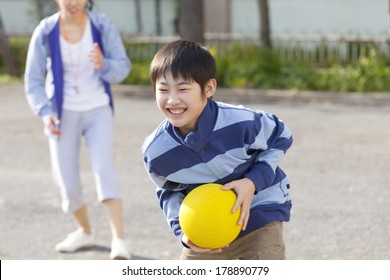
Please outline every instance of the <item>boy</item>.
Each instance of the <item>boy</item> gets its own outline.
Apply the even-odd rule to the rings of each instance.
[[[153,133],[146,138],[142,148],[146,170],[157,187],[157,196],[168,223],[184,246],[180,259],[285,259],[285,251],[282,233],[282,221],[289,221],[291,205],[288,180],[285,174],[277,165],[292,143],[292,136],[288,128],[276,116],[260,111],[254,111],[243,107],[216,102],[212,98],[216,90],[216,64],[214,58],[205,47],[192,41],[178,40],[164,46],[156,54],[151,64],[150,75],[158,107],[166,118]],[[232,211],[236,211],[241,205],[241,214],[237,223],[243,227],[240,235],[227,247],[214,249],[197,247],[182,232],[178,218],[179,208],[185,196],[193,189],[202,184],[212,182],[222,184],[224,190],[234,190],[237,195],[237,199]]]

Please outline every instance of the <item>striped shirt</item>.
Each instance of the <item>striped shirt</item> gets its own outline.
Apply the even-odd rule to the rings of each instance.
[[[239,237],[259,228],[272,221],[288,221],[290,217],[291,201],[289,193],[290,186],[286,175],[278,165],[283,156],[292,144],[292,136],[290,131],[284,123],[274,115],[263,112],[219,102],[210,99],[198,120],[198,128],[184,137],[165,119],[154,132],[145,139],[142,149],[144,157],[144,163],[147,171],[157,188],[157,196],[168,223],[177,237],[181,239],[182,233],[180,226],[178,216],[181,203],[186,195],[194,188],[205,183],[214,183],[225,184],[234,180],[249,178],[255,185],[256,191],[251,204],[250,216],[246,230],[241,232]]]

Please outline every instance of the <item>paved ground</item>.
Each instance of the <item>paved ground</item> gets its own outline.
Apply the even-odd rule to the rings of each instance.
[[[367,98],[360,95],[330,97],[325,94],[266,92],[261,98],[255,97],[254,91],[234,91],[220,90],[215,98],[237,103],[275,113],[293,130],[295,141],[281,165],[288,174],[292,183],[293,209],[291,222],[285,225],[285,236],[288,259],[390,259],[390,98],[383,95],[373,95]],[[58,192],[51,179],[48,148],[39,119],[33,116],[25,101],[22,84],[0,86],[0,255],[0,259],[108,259],[110,235],[102,206],[95,202],[95,193],[88,159],[84,148],[81,157],[82,176],[92,222],[99,241],[97,248],[72,254],[57,254],[52,247],[74,228],[72,221],[61,212]],[[125,202],[126,240],[136,259],[177,259],[180,252],[180,245],[171,233],[157,204],[153,187],[144,170],[140,148],[143,139],[163,119],[156,107],[149,88],[135,87],[118,87],[116,99],[116,118],[115,164],[121,179]]]

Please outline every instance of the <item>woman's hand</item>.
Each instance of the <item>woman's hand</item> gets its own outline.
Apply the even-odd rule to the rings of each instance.
[[[51,134],[55,135],[60,136],[62,132],[61,131],[59,128],[60,121],[56,115],[51,115],[53,116],[49,116],[43,117],[42,121],[43,121],[45,128],[45,129],[49,130]]]
[[[92,49],[88,55],[88,56],[90,60],[94,65],[94,69],[96,70],[100,70],[103,64],[103,60],[104,58],[101,50],[98,44],[96,43],[94,43]]]
[[[249,219],[250,213],[250,208],[253,197],[256,189],[254,184],[251,180],[247,178],[242,179],[233,181],[224,185],[222,189],[225,190],[234,190],[237,195],[237,199],[232,211],[236,212],[241,205],[241,214],[239,218],[238,225],[242,226],[242,230],[245,230]]]

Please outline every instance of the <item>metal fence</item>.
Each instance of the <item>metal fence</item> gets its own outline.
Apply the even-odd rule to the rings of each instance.
[[[297,36],[284,35],[274,37],[275,46],[284,61],[288,61],[301,60],[322,65],[337,63],[345,64],[353,62],[368,55],[373,48],[390,62],[390,37],[384,36],[378,37],[380,36],[352,36],[330,35],[301,35]]]
[[[386,36],[353,36],[331,35],[306,35],[283,35],[273,36],[273,52],[279,56],[281,61],[287,63],[291,63],[304,62],[321,67],[325,67],[336,63],[345,64],[351,63],[368,54],[373,48],[390,66],[390,37]],[[124,41],[126,45],[129,55],[133,61],[151,61],[154,55],[161,46],[173,40],[179,39],[179,36],[164,37],[148,36],[146,37],[124,37]],[[258,37],[254,36],[233,36],[229,34],[205,34],[206,45],[216,49],[219,55],[229,56],[236,45],[261,46]],[[11,37],[12,48],[18,64],[24,65],[29,39],[28,37]],[[0,70],[3,63],[0,56]]]
[[[306,62],[323,66],[330,65],[335,63],[346,64],[356,61],[363,56],[367,56],[370,50],[374,49],[390,63],[390,37],[386,36],[375,36],[329,35],[281,35],[273,36],[273,51],[279,56],[281,60],[288,63],[301,62]],[[179,38],[174,36],[172,37],[144,37],[124,38],[127,44],[132,58],[136,60],[150,60],[158,49],[164,44]],[[207,45],[217,49],[219,54],[228,55],[232,45],[261,45],[257,36],[243,36],[227,34],[206,34],[205,39]]]

